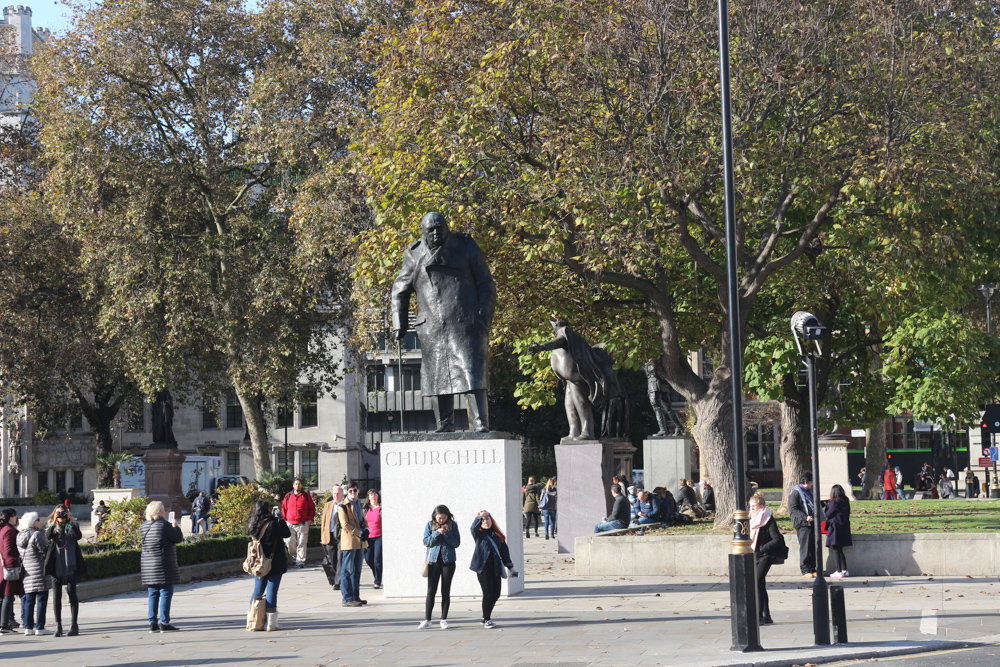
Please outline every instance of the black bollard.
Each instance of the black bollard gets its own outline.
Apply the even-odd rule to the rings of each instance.
[[[833,629],[833,644],[844,644],[848,643],[848,638],[845,603],[844,590],[842,585],[831,585],[829,588],[829,596],[831,608],[831,614]]]

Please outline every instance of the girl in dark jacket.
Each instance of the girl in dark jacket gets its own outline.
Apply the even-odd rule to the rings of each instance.
[[[150,626],[150,633],[178,631],[178,628],[170,624],[170,610],[174,585],[179,582],[179,571],[177,561],[176,544],[183,542],[183,535],[175,518],[168,523],[164,504],[160,501],[153,501],[147,506],[145,515],[147,520],[140,526],[140,534],[142,545],[141,562],[141,579],[148,591],[148,619]]]
[[[849,576],[847,569],[846,559],[842,548],[853,545],[850,527],[850,501],[841,485],[832,485],[831,494],[825,510],[827,531],[828,530],[827,545],[832,555],[831,561],[837,570],[828,576],[832,578],[845,578]]]
[[[276,631],[284,629],[278,624],[277,596],[282,576],[287,572],[287,553],[284,540],[292,535],[287,523],[274,516],[270,503],[264,499],[256,503],[247,527],[248,535],[259,538],[265,559],[271,557],[271,568],[265,576],[255,577],[255,585],[250,602],[264,594],[266,609],[266,631]]]
[[[756,579],[758,594],[759,621],[760,625],[773,624],[769,609],[769,602],[766,586],[766,576],[770,568],[779,558],[778,553],[784,542],[770,509],[766,508],[763,496],[758,492],[751,497],[749,505],[751,544],[755,554],[756,566]]]
[[[78,623],[79,603],[77,593],[77,579],[85,573],[85,563],[78,544],[82,537],[81,530],[67,507],[60,505],[55,508],[49,517],[45,537],[48,546],[45,561],[45,573],[53,577],[53,589],[52,608],[56,623],[56,637],[64,636],[62,624],[61,608],[63,587],[65,587],[69,599],[71,615],[71,624],[66,636],[75,636],[79,634]]]
[[[16,539],[19,531],[16,526],[17,515],[15,510],[9,508],[3,510],[0,526],[0,556],[4,568],[19,568],[22,564],[16,544]],[[7,581],[0,569],[0,595],[2,595],[2,606],[0,606],[0,633],[7,634],[13,632],[13,616],[14,595],[24,596],[24,589],[22,580]]]
[[[501,579],[507,577],[506,569],[510,571],[511,576],[515,576],[505,536],[495,523],[489,512],[483,510],[475,518],[471,528],[475,544],[475,549],[470,567],[477,575],[483,594],[482,608],[483,618],[481,622],[484,627],[490,629],[496,626],[490,617],[500,595]]]

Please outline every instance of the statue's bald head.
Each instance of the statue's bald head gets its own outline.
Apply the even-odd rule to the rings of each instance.
[[[424,242],[430,250],[434,250],[443,245],[449,233],[448,225],[443,215],[437,212],[428,212],[423,217],[421,223],[421,229]]]

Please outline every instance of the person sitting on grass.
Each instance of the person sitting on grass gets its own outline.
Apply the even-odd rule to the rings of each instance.
[[[617,485],[612,485],[611,490],[614,501],[612,512],[612,516],[604,519],[595,526],[594,533],[598,533],[627,528],[629,524],[630,512],[630,507],[627,498],[621,494],[621,488]]]
[[[647,490],[639,490],[636,506],[637,511],[636,518],[636,524],[643,525],[660,522],[660,506],[659,499]]]

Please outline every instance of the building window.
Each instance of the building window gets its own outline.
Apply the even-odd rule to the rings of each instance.
[[[227,457],[226,474],[229,475],[240,475],[240,452],[227,452],[226,459]]]
[[[385,367],[383,366],[373,366],[368,368],[367,373],[367,390],[370,392],[381,392],[386,390]]]
[[[294,409],[289,406],[279,405],[277,409],[276,420],[276,428],[294,428]]]
[[[83,494],[87,491],[84,488],[84,471],[80,470],[75,470],[77,471],[73,471],[73,492],[79,494]]]
[[[284,449],[279,449],[276,454],[277,462],[277,471],[279,474],[288,471],[292,472],[294,475],[294,450],[285,451]]]
[[[128,401],[126,409],[127,413],[127,430],[135,432],[145,432],[145,418],[144,403],[141,398],[134,398]]]
[[[216,398],[206,395],[202,395],[202,429],[219,429],[219,415],[218,402]]]
[[[311,387],[307,387],[303,392],[303,401],[301,407],[301,427],[313,427],[318,425],[318,416],[317,391]]]
[[[243,428],[243,410],[235,391],[231,391],[226,398],[226,428]]]
[[[59,492],[63,491],[67,488],[66,479],[66,471],[62,470],[60,471],[56,471],[56,491]]]
[[[745,435],[745,443],[747,455],[747,468],[753,470],[769,470],[775,468],[775,434],[773,424],[760,422],[749,422],[746,428]]]
[[[318,451],[314,450],[310,450],[301,452],[301,472],[300,476],[305,480],[311,480],[318,477]]]
[[[38,491],[49,489],[49,475],[48,471],[40,471],[37,473]]]
[[[420,384],[420,366],[404,366],[402,384],[404,391],[419,391],[421,387]]]

